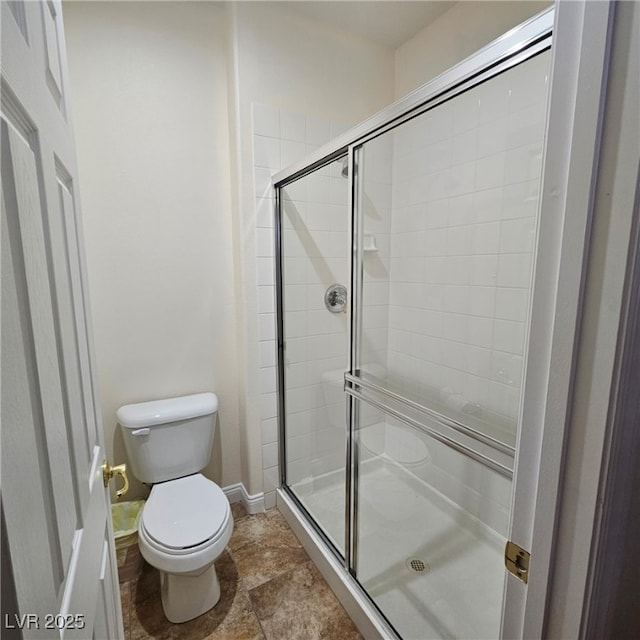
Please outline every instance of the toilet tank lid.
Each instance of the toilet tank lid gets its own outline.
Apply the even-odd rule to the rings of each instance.
[[[131,429],[146,427],[212,414],[218,410],[218,400],[216,395],[212,393],[201,393],[191,395],[126,405],[121,407],[117,411],[118,422],[124,427]]]

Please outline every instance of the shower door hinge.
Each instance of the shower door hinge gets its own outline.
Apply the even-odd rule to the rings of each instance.
[[[519,579],[524,583],[528,583],[528,576],[530,557],[530,553],[516,544],[508,540],[505,547],[505,565],[508,571]]]

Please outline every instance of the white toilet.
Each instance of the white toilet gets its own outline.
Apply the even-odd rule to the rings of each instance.
[[[213,607],[220,599],[220,587],[213,563],[226,547],[233,529],[233,520],[229,501],[219,486],[199,473],[208,464],[211,454],[218,400],[212,392],[123,406],[117,412],[118,421],[123,428],[124,441],[133,475],[142,482],[153,485],[139,521],[139,545],[142,556],[160,571],[162,606],[168,620],[175,623],[185,622],[199,616]]]

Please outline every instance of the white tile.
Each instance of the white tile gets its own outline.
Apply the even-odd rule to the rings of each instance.
[[[274,257],[274,244],[273,229],[258,227],[256,231],[256,255],[259,257]]]
[[[271,178],[272,172],[270,169],[259,167],[254,168],[254,181],[255,197],[260,198],[270,197],[273,195],[272,182]]]
[[[271,393],[267,394],[260,394],[260,419],[263,420],[276,417],[277,415],[277,398],[276,393]]]
[[[258,285],[274,285],[275,278],[274,261],[272,257],[259,257],[256,259],[257,267],[257,281]]]
[[[253,103],[252,107],[253,113],[253,130],[254,134],[273,137],[276,138],[280,137],[280,129],[279,114],[278,110],[266,105]]]
[[[470,193],[448,199],[448,224],[451,226],[472,224],[475,220],[476,213],[474,205],[474,194]],[[429,208],[433,208],[434,203],[430,203]]]
[[[498,275],[498,255],[480,255],[470,258],[470,268],[471,270],[469,282],[473,285],[486,286],[495,286]]]
[[[483,125],[478,128],[478,141],[477,152],[479,158],[506,151],[507,147],[507,120],[502,118]]]
[[[275,338],[275,317],[273,313],[258,314],[259,324],[259,338],[261,341],[274,340]]]
[[[509,219],[523,217],[534,217],[538,215],[539,201],[539,180],[534,180],[505,186],[502,196],[502,219]]]
[[[518,254],[502,254],[499,256],[497,285],[501,287],[517,287],[528,288],[530,284],[531,274],[531,264],[532,256],[528,253],[522,253]]]
[[[304,221],[306,226],[309,231],[327,231],[331,230],[331,209],[326,203],[316,202],[309,202],[307,205]]]
[[[457,97],[452,101],[453,113],[453,132],[460,133],[477,127],[479,115],[479,97],[475,91],[469,91]]]
[[[306,202],[306,181],[303,179],[298,179],[288,185],[282,189],[282,195],[285,202],[289,200],[297,202]],[[283,164],[283,168],[288,165]]]
[[[253,139],[254,157],[254,166],[268,168],[275,171],[280,169],[281,157],[280,140],[276,138],[272,138],[264,136],[254,135]]]
[[[348,202],[348,180],[341,177],[339,178],[330,178],[330,200],[333,205],[342,205],[346,207]]]
[[[488,317],[493,317],[495,308],[496,288],[488,286],[471,286],[469,290],[470,291],[469,302],[470,314],[472,315]]]
[[[285,313],[300,311],[305,311],[307,308],[307,286],[303,284],[286,284],[284,288],[283,297]]]
[[[296,363],[288,364],[285,373],[285,383],[287,392],[291,389],[293,389],[307,386],[307,362],[302,362],[300,363]]]
[[[519,387],[521,385],[523,361],[522,357],[498,351],[492,351],[492,368],[494,380],[510,386]]]
[[[452,285],[444,288],[444,299],[442,305],[443,310],[451,313],[464,314],[469,313],[470,309],[469,287],[465,285]]]
[[[508,112],[509,102],[509,91],[508,80],[503,76],[497,76],[479,87],[478,91],[480,100],[479,111],[479,123],[483,124],[500,118],[504,118]]]
[[[503,196],[503,187],[499,187],[492,189],[488,189],[474,193],[474,201],[475,221],[479,223],[500,220],[502,216]]]
[[[269,367],[265,367],[260,369],[260,391],[264,394],[271,393],[276,391],[276,369],[274,365]]]
[[[306,361],[308,357],[307,343],[308,339],[306,336],[293,338],[288,336],[288,331],[286,331],[287,337],[285,347],[285,358],[287,363],[297,363]]]
[[[292,389],[288,394],[287,399],[287,407],[288,411],[287,416],[287,423],[286,427],[287,431],[287,436],[292,437],[296,437],[302,435],[307,435],[310,433],[312,424],[312,412],[306,407],[303,411],[292,413],[290,409],[289,409],[288,396],[296,393],[300,391],[306,390],[306,386],[305,388]]]
[[[313,173],[305,178],[307,182],[307,199],[309,203],[313,202],[327,204],[331,204],[331,184],[332,178],[315,173]],[[330,218],[328,215],[329,221],[330,225]],[[327,214],[330,212],[327,209]]]
[[[476,178],[477,166],[477,162],[468,162],[450,168],[447,173],[444,195],[449,196],[454,196],[466,193],[471,193],[474,189],[474,183]]]
[[[468,327],[470,319],[468,316],[461,314],[443,313],[442,337],[447,340],[464,343],[467,341],[468,331]],[[450,357],[445,347],[443,354],[444,364],[448,364],[448,366],[453,366],[450,361]],[[459,365],[454,368],[461,368]]]
[[[283,138],[281,145],[281,164],[284,169],[304,158],[306,154],[306,146],[304,142],[300,142],[289,140],[284,140]]]
[[[499,287],[496,291],[495,317],[500,319],[524,322],[527,318],[529,291],[526,289],[522,289]]]
[[[500,187],[503,185],[505,178],[505,163],[507,154],[502,152],[478,159],[476,163],[475,186],[478,191]]]
[[[262,341],[259,343],[260,357],[260,367],[270,367],[275,366],[276,362],[276,355],[275,340],[269,340],[267,341]]]
[[[286,256],[284,260],[283,279],[286,284],[305,284],[307,280],[307,273],[308,259],[304,257],[296,257]]]
[[[506,152],[506,161],[504,175],[504,182],[506,185],[520,182],[529,181],[540,178],[542,165],[542,142],[513,149]]]
[[[264,469],[264,473],[263,477],[264,481],[264,485],[263,489],[265,493],[265,497],[274,493],[276,488],[280,486],[279,470],[278,466],[268,468]],[[267,507],[265,504],[265,508],[271,508]]]
[[[306,143],[306,118],[305,114],[282,111],[280,113],[280,118],[281,136],[283,140],[290,141],[294,141],[300,143]]]
[[[488,348],[491,347],[492,341],[493,323],[492,319],[470,316],[468,323],[468,340],[469,344],[476,346]]]
[[[294,413],[308,411],[313,405],[310,387],[301,387],[299,388],[287,390],[286,403],[288,421]],[[289,429],[290,425],[288,424],[287,428]]]
[[[269,418],[261,421],[262,433],[262,443],[265,444],[273,443],[277,442],[278,438],[278,423],[276,418]]]
[[[497,254],[500,248],[500,234],[501,230],[500,223],[496,222],[479,224],[473,226],[472,252],[477,255],[488,254]]]
[[[540,143],[544,137],[545,114],[544,103],[541,103],[518,111],[509,115],[506,123],[507,127],[507,148],[511,149],[525,145],[536,143]]]
[[[466,226],[452,227],[447,229],[446,240],[446,252],[448,256],[463,255],[469,255],[471,252],[472,242],[471,227],[464,225]]]
[[[268,491],[264,493],[264,506],[266,510],[276,507],[277,500],[276,491]]]
[[[274,203],[273,199],[259,197],[255,199],[256,205],[256,226],[259,228],[273,228],[274,212]]]
[[[472,161],[477,157],[477,150],[478,138],[476,129],[472,129],[455,135],[451,141],[451,164],[460,164]]]
[[[278,447],[276,443],[271,443],[262,445],[263,461],[263,468],[267,468],[277,466],[278,462]]]
[[[307,313],[303,311],[291,312],[285,313],[285,334],[288,339],[298,337],[302,337],[307,335]]]
[[[275,310],[275,290],[273,286],[265,285],[258,287],[258,313],[273,313]]]
[[[331,332],[331,327],[330,323],[331,319],[330,313],[326,310],[314,311],[309,311],[307,315],[307,329],[308,335],[312,335],[327,334]]]
[[[489,378],[491,374],[491,351],[487,348],[477,347],[472,345],[468,345],[467,350],[467,356],[466,369],[469,373],[480,377]]]
[[[517,322],[495,319],[493,335],[493,349],[510,353],[516,355],[522,355],[524,350],[525,324],[522,322]]]
[[[535,227],[535,221],[532,217],[507,220],[503,220],[501,224],[500,249],[500,253],[528,253],[533,250]]]

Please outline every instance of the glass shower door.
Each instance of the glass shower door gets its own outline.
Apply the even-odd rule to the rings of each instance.
[[[282,381],[284,389],[281,419],[284,423],[283,463],[287,488],[310,515],[339,553],[343,554],[345,530],[346,405],[343,390],[343,376],[347,367],[348,341],[347,293],[348,275],[348,183],[344,159],[340,158],[291,182],[280,190],[280,239],[281,247],[280,282],[283,356]]]
[[[356,343],[347,384],[355,417],[351,568],[361,585],[403,638],[499,638],[505,577],[503,556],[510,515],[511,483],[519,417],[538,206],[550,55],[548,49],[356,147],[358,245],[354,284],[358,312],[352,323]]]

